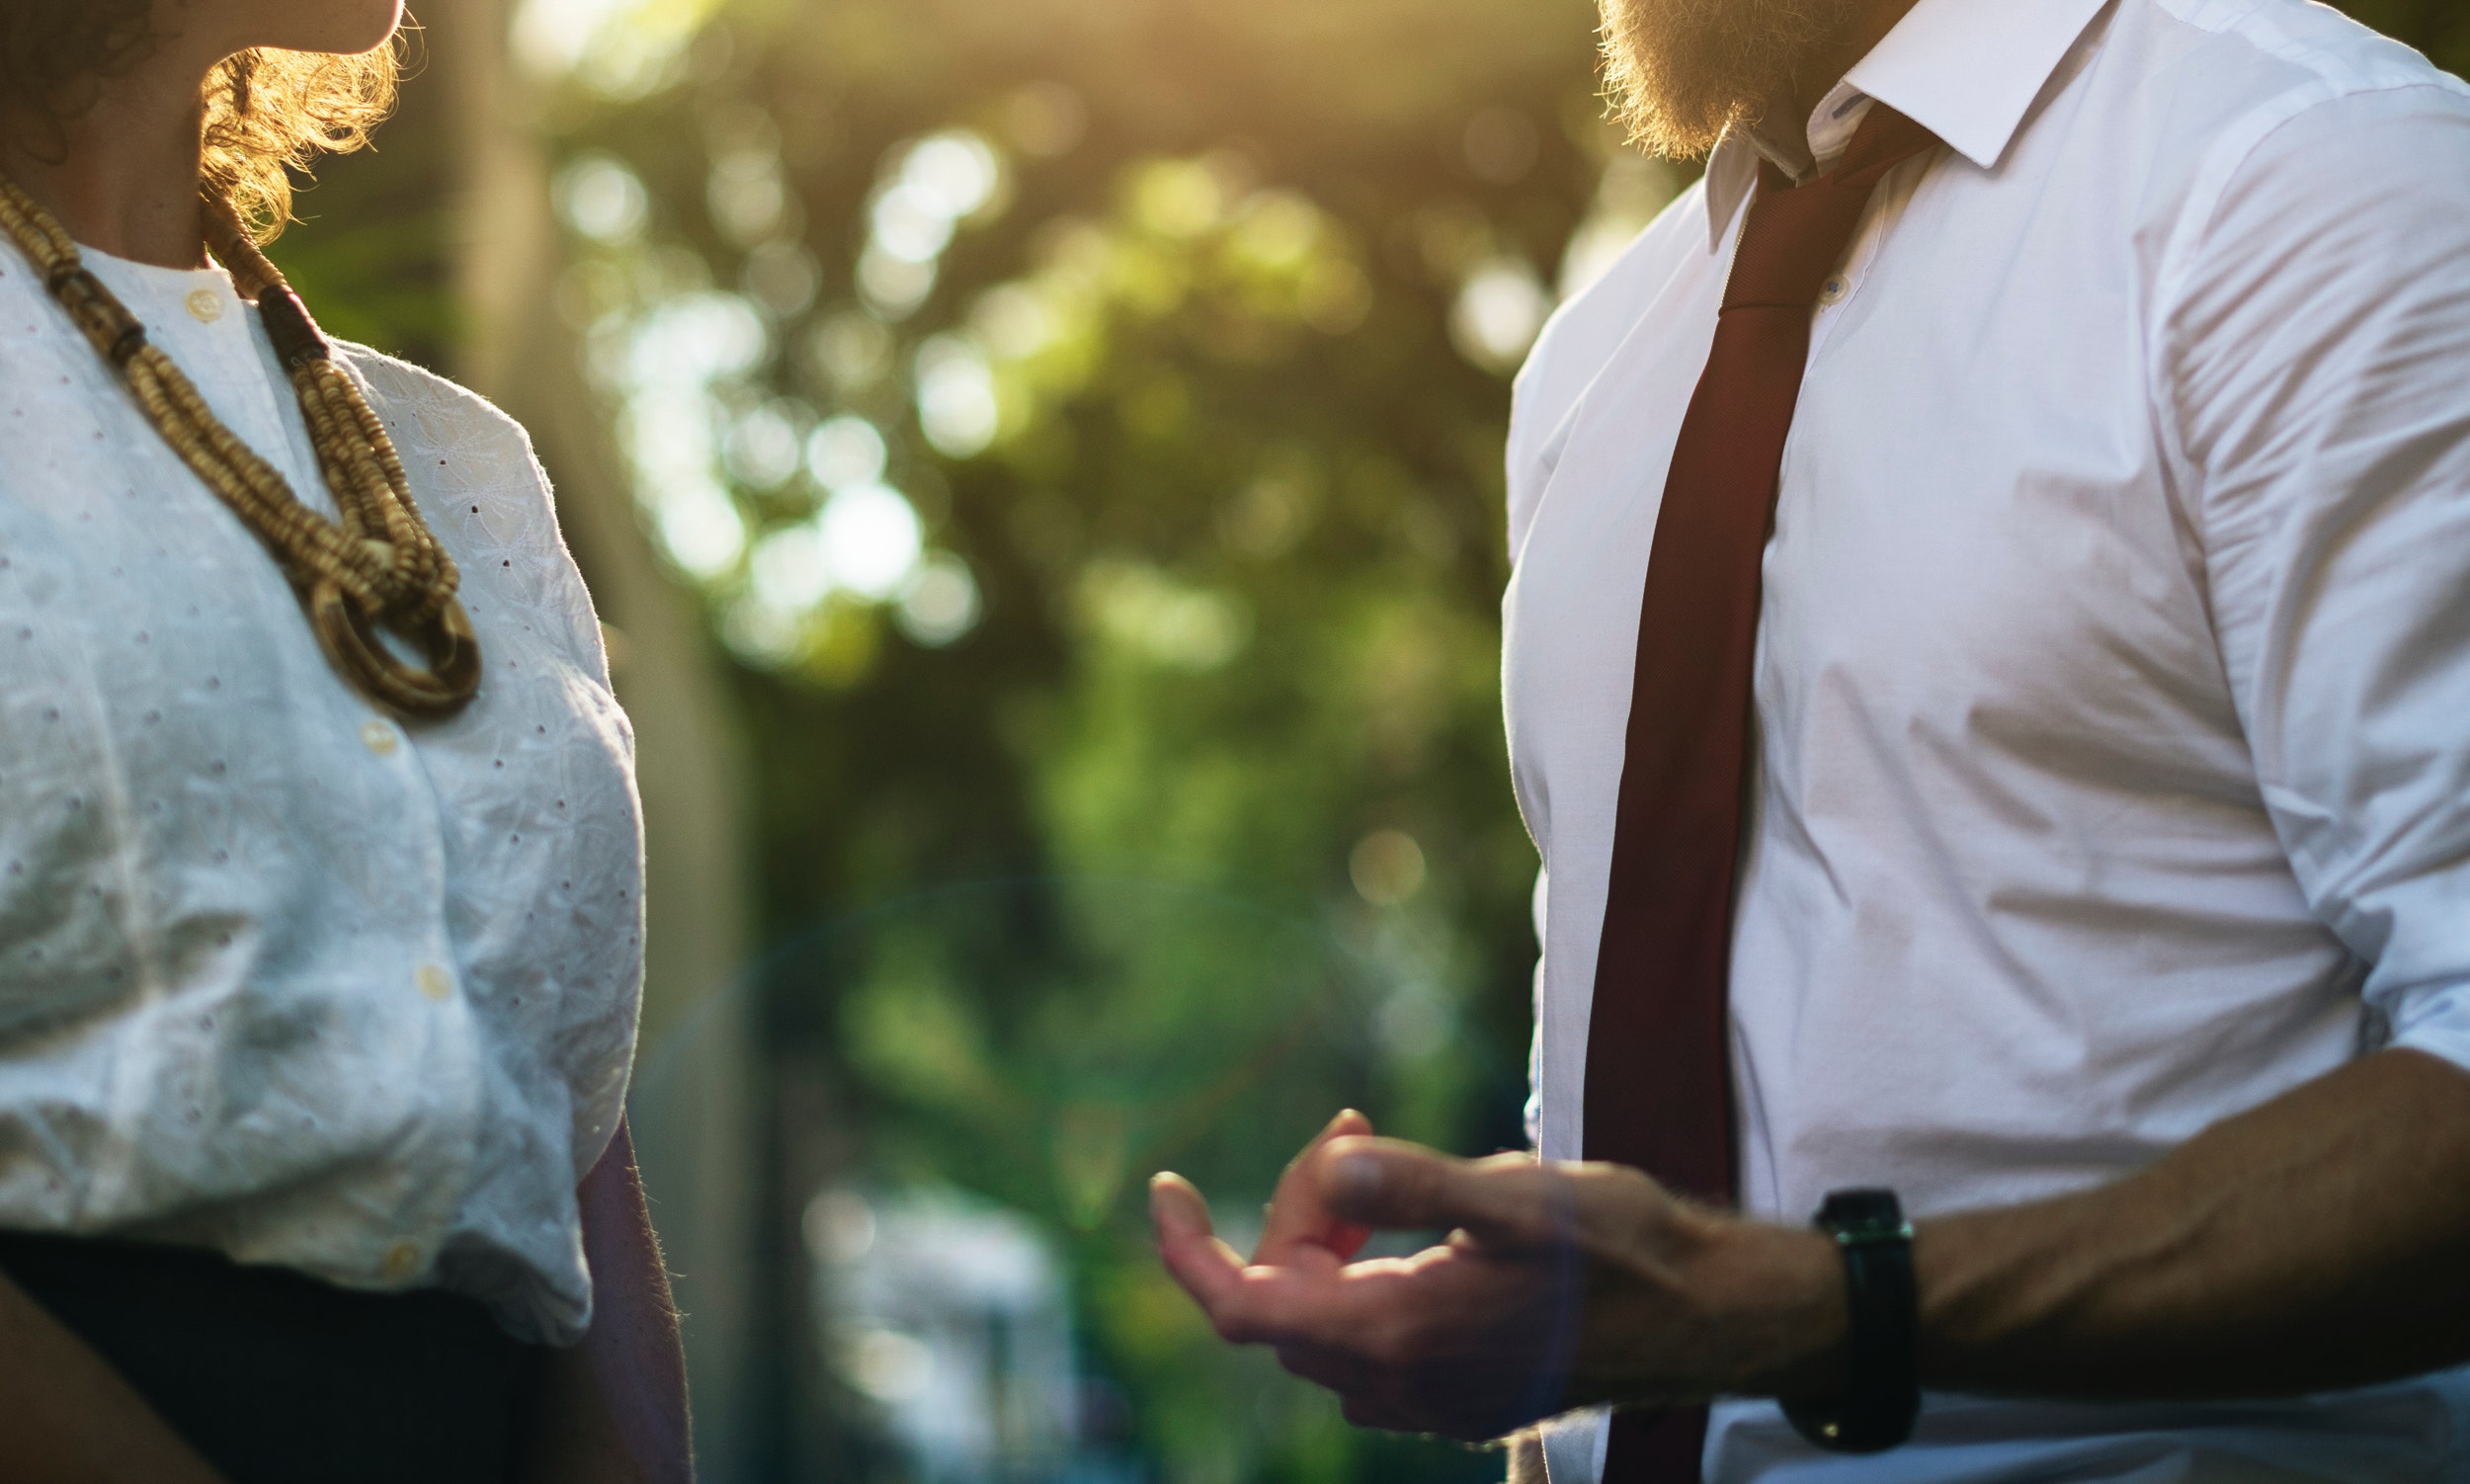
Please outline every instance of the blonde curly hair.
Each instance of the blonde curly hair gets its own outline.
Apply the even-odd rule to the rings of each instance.
[[[205,83],[204,176],[208,189],[222,194],[253,226],[260,241],[272,240],[291,218],[291,170],[306,170],[320,153],[347,153],[367,146],[371,129],[391,112],[395,102],[403,35],[360,55],[330,55],[259,48],[238,53],[222,62]]]
[[[262,48],[240,52],[222,62],[204,83],[204,183],[234,205],[262,240],[272,240],[291,218],[291,171],[305,170],[318,155],[360,149],[394,105],[406,34],[400,32],[389,43],[358,55],[326,55]],[[64,124],[92,105],[100,82],[141,60],[153,42],[154,0],[0,0],[0,114],[29,125],[43,136],[22,142],[41,153],[65,146]]]

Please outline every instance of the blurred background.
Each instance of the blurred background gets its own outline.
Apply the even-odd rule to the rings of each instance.
[[[371,153],[328,163],[274,254],[330,329],[465,380],[526,422],[549,470],[637,732],[650,854],[650,969],[631,1115],[686,1319],[702,1475],[713,1484],[1323,1484],[1498,1479],[1497,1456],[1347,1430],[1332,1404],[1256,1354],[1227,1351],[1154,1266],[1142,1211],[1146,1176],[1168,1166],[1197,1178],[1241,1247],[1284,1160],[1342,1105],[1364,1107],[1382,1128],[1470,1154],[1523,1145],[1535,863],[1506,782],[1497,692],[1507,381],[1554,304],[1595,276],[1691,175],[1623,150],[1598,96],[1588,0],[427,0],[401,111]],[[2352,10],[2460,72],[2470,63],[2470,16],[2452,0],[2357,0]]]

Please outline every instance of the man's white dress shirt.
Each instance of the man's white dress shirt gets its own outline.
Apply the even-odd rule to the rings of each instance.
[[[336,348],[397,445],[419,507],[456,563],[485,663],[479,696],[452,720],[400,724],[338,680],[268,552],[182,463],[16,252],[0,246],[0,1227],[182,1241],[366,1289],[445,1286],[482,1299],[523,1338],[576,1339],[591,1312],[575,1189],[616,1128],[627,1080],[641,962],[641,861],[629,727],[609,691],[599,630],[523,431],[476,396],[371,351]],[[222,271],[180,272],[88,257],[235,434],[331,514],[295,399],[257,321]]]
[[[1799,1223],[1834,1187],[1891,1186],[1917,1215],[2043,1197],[2123,1176],[2215,1122],[2388,1043],[2470,1064],[2470,91],[2412,51],[2301,0],[1923,0],[1811,119],[1811,153],[1838,152],[1867,99],[1894,106],[1945,141],[1884,183],[1820,307],[1768,552],[1755,683],[1761,769],[1740,884],[1731,989],[1742,1200],[1751,1213]],[[1545,1156],[1579,1157],[1588,1027],[1644,572],[1669,459],[1708,348],[1757,155],[1737,134],[1604,280],[1556,316],[1519,381],[1511,443],[1506,701],[1517,791],[1545,865],[1535,1113]],[[1933,1396],[1911,1446],[1866,1460],[1815,1453],[1762,1401],[1718,1405],[1704,1462],[1716,1481],[2419,1479],[2470,1477],[2470,1381],[2453,1373],[2339,1396],[2248,1406],[2082,1406]],[[1596,1475],[1603,1431],[1585,1416],[1556,1429],[1547,1448],[1556,1484]]]

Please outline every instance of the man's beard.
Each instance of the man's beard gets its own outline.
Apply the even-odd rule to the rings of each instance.
[[[1728,125],[1757,124],[1769,103],[1792,98],[1795,74],[1834,38],[1852,0],[1601,0],[1607,87],[1633,141],[1658,154],[1684,159],[1706,153]]]

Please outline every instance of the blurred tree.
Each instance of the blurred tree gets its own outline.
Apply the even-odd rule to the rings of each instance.
[[[1166,3],[730,6],[680,50],[571,51],[550,120],[574,263],[557,296],[586,337],[650,523],[743,660],[764,808],[766,919],[779,931],[887,904],[770,976],[770,1043],[827,1059],[873,1179],[954,1181],[1042,1218],[1071,1246],[1093,1362],[1128,1396],[1136,1450],[1176,1478],[1476,1477],[1498,1467],[1479,1457],[1348,1434],[1322,1399],[1211,1342],[1153,1267],[1139,1215],[1142,1176],[1168,1160],[1194,1170],[1238,1212],[1263,1197],[1282,1159],[1343,1102],[1365,1102],[1394,1129],[1465,1148],[1520,1142],[1532,858],[1504,787],[1496,686],[1503,380],[1552,300],[1547,286],[1606,174],[1584,5],[1280,4],[1209,11]],[[920,892],[966,879],[1007,880],[958,910]],[[1638,218],[1660,202],[1652,171],[1623,200]]]

